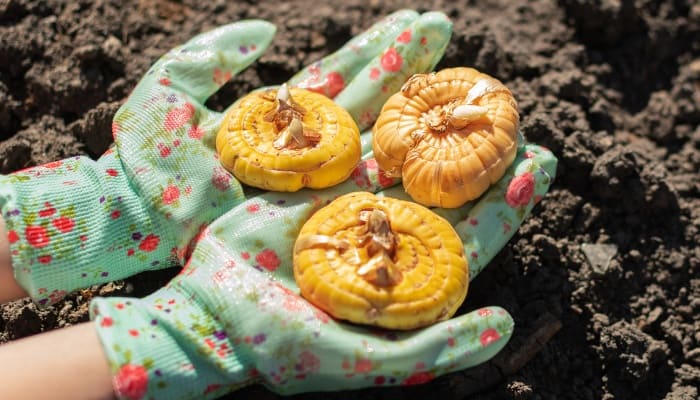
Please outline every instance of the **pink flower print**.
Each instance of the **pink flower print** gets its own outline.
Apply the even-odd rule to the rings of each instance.
[[[284,299],[283,306],[285,310],[293,312],[299,311],[304,309],[304,304],[297,295],[293,294],[286,294]]]
[[[357,373],[368,373],[372,371],[373,367],[371,360],[367,359],[357,359],[355,363],[354,370]]]
[[[486,328],[488,329],[484,330],[480,336],[480,342],[482,346],[486,346],[500,339],[500,334],[493,328]]]
[[[315,76],[317,77],[319,76],[321,72],[319,63],[313,63],[308,69],[308,71],[311,76]]]
[[[116,169],[110,168],[106,170],[106,172],[107,174],[113,177],[116,177],[118,175],[118,171]]]
[[[43,255],[41,256],[40,256],[36,259],[42,264],[50,264],[52,260],[52,256],[50,255]]]
[[[160,155],[163,159],[164,158],[168,157],[171,153],[171,148],[161,143],[160,142],[157,146],[157,147],[160,151]]]
[[[256,262],[267,270],[273,272],[278,268],[281,263],[281,261],[275,252],[271,249],[266,249],[261,252],[257,254],[255,258]]]
[[[165,119],[164,126],[167,131],[172,131],[181,127],[187,123],[194,114],[194,106],[190,103],[186,103],[183,107],[177,108],[177,107],[169,111],[166,115]]]
[[[223,386],[219,384],[209,384],[205,389],[203,393],[205,395],[216,392],[218,390]]]
[[[205,132],[201,127],[196,124],[194,124],[189,128],[188,132],[188,136],[193,139],[200,139],[204,136]]]
[[[103,320],[100,322],[100,326],[106,328],[108,328],[112,326],[113,324],[113,320],[111,317],[107,317],[107,316],[101,319]]]
[[[49,299],[52,304],[56,303],[64,298],[66,294],[66,290],[53,290],[49,295]]]
[[[154,251],[158,247],[160,239],[159,236],[153,234],[149,234],[141,241],[139,245],[139,249],[145,252],[150,252]]]
[[[218,270],[214,273],[212,277],[213,281],[221,286],[222,286],[227,282],[230,280],[231,276],[230,272],[227,267],[222,269]]]
[[[116,138],[118,133],[120,129],[120,126],[118,122],[114,121],[113,121],[111,126],[112,136],[114,138]]]
[[[388,187],[392,186],[395,182],[395,180],[387,175],[386,171],[382,170],[384,169],[379,169],[377,173],[380,185],[385,188]]]
[[[306,89],[326,96],[333,99],[345,86],[344,77],[338,72],[329,72],[323,79],[319,79],[318,72],[315,70],[311,70],[311,76],[307,78],[304,82],[300,83],[299,87],[306,88]]]
[[[50,203],[46,202],[45,204],[45,208],[39,211],[38,213],[40,217],[45,217],[52,216],[56,211],[56,210]]]
[[[117,397],[124,398],[131,400],[139,400],[146,396],[149,378],[147,370],[141,365],[126,364],[120,368],[117,374],[113,379],[114,390]]]
[[[513,208],[526,205],[528,204],[534,192],[535,178],[533,174],[529,172],[527,172],[512,179],[509,185],[505,196],[505,200],[508,205]]]
[[[420,42],[421,46],[425,46],[427,43],[427,38],[425,37],[421,37]]]
[[[251,213],[255,213],[259,211],[260,209],[260,205],[258,204],[251,204],[246,207],[247,212]]]
[[[356,185],[360,188],[367,188],[370,184],[369,179],[367,175],[365,170],[359,166],[352,171],[351,176]]]
[[[314,373],[320,371],[320,362],[319,358],[312,353],[308,351],[304,351],[300,353],[298,363],[294,366],[298,374],[303,375],[310,373]]]
[[[10,230],[7,235],[8,241],[10,244],[14,244],[15,243],[19,240],[19,236],[16,231],[12,230]]]
[[[294,312],[302,310],[306,305],[297,294],[285,286],[279,283],[275,283],[275,287],[281,291],[283,295],[283,306],[285,310]]]
[[[367,170],[374,170],[378,169],[378,164],[376,160],[377,159],[371,158],[373,159],[369,159],[364,162]]]
[[[232,177],[226,170],[220,167],[214,168],[211,180],[213,186],[217,189],[221,191],[225,191],[229,189],[231,185]]]
[[[323,311],[319,309],[314,309],[314,316],[315,316],[317,320],[324,324],[329,323],[330,319],[329,315]]]
[[[380,71],[378,68],[372,68],[370,71],[370,72],[369,76],[371,80],[375,80],[379,78],[381,72]]]
[[[220,68],[215,68],[213,72],[213,80],[217,85],[221,86],[223,85],[230,80],[232,76],[232,72],[231,71],[227,71],[225,72],[219,69]]]
[[[66,233],[71,232],[75,225],[73,219],[66,217],[60,217],[53,220],[52,223],[55,228],[62,233]]]
[[[503,222],[503,233],[506,234],[510,233],[512,229],[511,225],[509,223],[505,222]]]
[[[403,59],[394,47],[390,47],[381,57],[380,63],[383,69],[388,72],[397,72],[401,70]]]
[[[180,196],[180,192],[177,186],[170,184],[165,189],[162,194],[162,200],[164,204],[169,205],[173,203],[178,200]]]
[[[477,314],[482,317],[491,316],[492,314],[492,313],[491,309],[487,308],[482,308],[477,311]]]
[[[110,216],[112,219],[116,219],[120,217],[121,215],[121,211],[119,210],[114,210],[110,215]]]
[[[159,83],[164,86],[169,86],[171,85],[171,81],[166,77],[159,79]]]
[[[332,98],[336,97],[338,94],[345,86],[344,78],[340,73],[336,72],[331,72],[325,76],[325,93],[324,93],[327,97]]]
[[[433,373],[426,371],[419,371],[414,373],[405,380],[404,379],[403,385],[414,385],[423,384],[429,382],[435,378],[435,376]]]
[[[402,43],[409,43],[412,37],[412,34],[410,30],[405,30],[398,36],[397,41],[397,42]]]
[[[50,243],[50,238],[47,229],[42,226],[30,225],[25,228],[25,236],[27,240],[30,245],[36,248],[42,248],[46,246]]]
[[[46,164],[43,165],[44,168],[53,169],[60,167],[62,165],[62,161],[53,161],[55,162],[50,162]]]

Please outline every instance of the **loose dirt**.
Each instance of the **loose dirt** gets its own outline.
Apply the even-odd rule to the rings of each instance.
[[[500,305],[514,315],[517,326],[510,344],[491,363],[414,387],[298,395],[302,399],[328,398],[465,399],[697,399],[700,385],[700,157],[700,4],[691,0],[430,1],[348,0],[342,2],[290,1],[80,1],[0,0],[0,174],[78,154],[98,157],[111,143],[110,119],[151,63],[172,47],[205,30],[244,18],[264,18],[278,25],[278,33],[267,53],[208,102],[219,110],[255,87],[281,83],[301,67],[331,52],[385,14],[409,5],[420,11],[443,10],[454,22],[454,36],[439,67],[472,66],[503,80],[519,101],[524,137],[550,148],[560,159],[556,182],[532,215],[484,273],[472,283],[465,310],[484,305]],[[24,300],[0,307],[0,343],[86,320],[88,299],[97,295],[143,296],[161,286],[178,271],[176,267],[76,293],[52,309],[41,311]],[[236,392],[235,399],[277,398],[261,386]]]

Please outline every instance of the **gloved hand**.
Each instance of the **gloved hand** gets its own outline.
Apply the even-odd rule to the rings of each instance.
[[[115,116],[113,126],[115,145],[96,161],[83,157],[71,158],[0,177],[0,211],[6,221],[16,279],[39,305],[53,304],[74,289],[124,278],[149,269],[157,269],[184,262],[195,237],[212,221],[246,199],[242,187],[220,164],[215,152],[215,136],[224,114],[207,109],[203,102],[224,83],[259,57],[272,40],[276,28],[267,21],[251,20],[228,25],[197,37],[170,52],[153,65]],[[311,88],[333,97],[355,117],[362,130],[370,125],[386,98],[398,89],[409,74],[430,71],[441,58],[452,28],[444,16],[435,13],[420,17],[415,11],[405,10],[394,13],[351,41],[336,53],[300,72],[290,83]]]
[[[352,178],[337,186],[319,191],[305,190],[295,193],[266,193],[245,201],[215,221],[203,231],[192,255],[182,272],[165,287],[144,299],[124,298],[96,298],[91,305],[91,313],[114,373],[115,393],[126,399],[154,398],[173,399],[213,398],[246,385],[258,382],[281,394],[424,383],[442,374],[476,365],[489,359],[506,344],[513,330],[513,321],[506,311],[497,307],[486,307],[419,330],[401,333],[354,325],[334,320],[299,296],[292,270],[292,252],[297,234],[310,214],[341,194],[358,190],[379,191],[396,183],[380,175],[375,162],[368,154],[355,171]],[[503,178],[475,203],[451,210],[434,210],[451,222],[463,241],[472,280],[496,254],[513,234],[538,200],[548,189],[556,169],[556,160],[549,151],[534,145],[524,145]],[[406,197],[400,185],[382,191],[384,196]]]

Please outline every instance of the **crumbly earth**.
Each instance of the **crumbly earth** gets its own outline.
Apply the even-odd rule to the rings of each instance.
[[[446,1],[346,0],[342,2],[292,1],[157,0],[123,1],[1,0],[0,13],[0,174],[78,154],[97,157],[109,146],[111,117],[152,62],[172,47],[209,28],[247,17],[264,18],[278,25],[278,33],[269,51],[252,67],[237,77],[208,103],[218,110],[255,87],[283,82],[302,66],[331,52],[385,14],[412,3],[418,11],[442,10],[454,20],[454,36],[439,67],[472,66],[503,80],[519,102],[524,137],[553,149],[560,159],[557,180],[533,214],[487,270],[472,283],[464,311],[482,305],[500,305],[514,315],[517,327],[509,346],[490,363],[415,387],[299,395],[303,399],[328,398],[465,399],[697,399],[700,385],[700,149],[700,3],[692,0],[614,0]],[[144,295],[161,286],[178,271],[176,267],[76,293],[52,309],[40,311],[24,300],[0,307],[0,343],[87,320],[86,303],[94,295]],[[236,399],[262,399],[278,397],[258,385],[236,392]]]

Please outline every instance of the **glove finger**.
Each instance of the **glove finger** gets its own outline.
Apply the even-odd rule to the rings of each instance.
[[[170,51],[154,64],[140,85],[159,83],[191,96],[193,100],[202,103],[232,77],[258,59],[271,42],[276,30],[274,24],[261,20],[247,20],[226,25],[196,36],[185,44]]]
[[[548,190],[555,176],[557,161],[552,152],[533,144],[526,144],[520,148],[513,164],[509,167],[504,176],[473,204],[465,205],[460,209],[442,212],[438,209],[434,209],[452,224],[464,243],[464,250],[469,262],[470,272],[470,279],[474,279],[507,243],[534,207]]]
[[[387,331],[355,326],[333,321],[321,325],[313,340],[315,350],[306,350],[306,358],[317,357],[317,366],[322,373],[309,374],[305,380],[272,389],[284,393],[292,393],[312,389],[320,391],[363,388],[370,386],[386,386],[422,384],[442,375],[478,365],[490,359],[502,349],[511,337],[514,325],[512,317],[500,307],[485,307],[453,319],[439,323],[419,331],[403,332]]]
[[[392,43],[402,30],[418,18],[419,14],[412,10],[401,10],[391,14],[373,25],[366,31],[347,42],[342,48],[330,55],[305,67],[288,81],[288,85],[306,88],[324,94],[333,99],[344,87],[346,83],[351,81],[359,71],[363,69],[367,63],[383,51]]]
[[[334,100],[350,112],[357,122],[361,130],[371,126],[386,100],[393,94],[397,92],[410,76],[417,73],[425,73],[431,71],[440,60],[448,44],[452,31],[452,24],[444,14],[439,12],[429,12],[423,14],[403,31],[390,46],[368,63]]]

